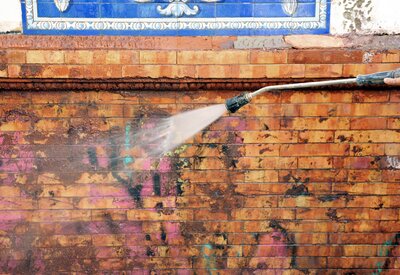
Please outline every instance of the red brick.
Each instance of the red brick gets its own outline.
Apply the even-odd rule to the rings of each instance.
[[[181,65],[177,66],[169,65],[127,65],[122,67],[122,77],[149,77],[153,78],[162,77],[176,78],[177,77],[181,78],[186,77],[195,77],[196,73],[195,66],[191,65]]]
[[[281,50],[277,51],[251,51],[250,54],[250,62],[256,64],[285,64],[287,63],[287,59],[288,53],[286,50]]]
[[[267,75],[268,78],[304,78],[305,76],[305,65],[301,64],[285,64],[279,65],[273,64],[275,65],[266,65]]]
[[[177,64],[177,53],[174,51],[140,51],[140,64],[157,64],[155,65],[162,64]]]
[[[78,50],[76,51],[66,51],[65,54],[65,63],[68,64],[92,64],[94,55],[93,51],[85,50]]]
[[[10,64],[22,64],[26,62],[26,51],[24,50],[19,50],[9,49],[11,50],[7,50],[6,55],[7,63]]]
[[[351,120],[350,125],[350,129],[355,130],[372,130],[385,129],[387,120],[386,118],[356,118]]]
[[[287,119],[283,119],[281,122],[281,129],[308,130],[323,130],[346,129],[350,129],[350,123],[349,119],[345,118],[336,118],[338,117],[331,118],[327,117],[313,118],[309,118],[297,117],[299,118]]]
[[[296,143],[297,141],[297,133],[293,131],[242,131],[240,134],[243,139],[243,143],[249,144],[254,143]]]
[[[339,64],[306,64],[305,67],[305,77],[308,78],[325,78],[327,77],[329,78],[342,77],[343,65]]]
[[[285,103],[335,103],[352,102],[353,94],[350,92],[343,91],[337,92],[333,91],[317,92],[312,91],[302,92],[297,92],[285,91],[285,93],[282,93],[282,102]]]
[[[226,50],[222,51],[178,51],[177,56],[177,64],[244,64],[249,63],[249,51],[233,50]]]
[[[386,143],[384,142],[392,143],[398,141],[400,138],[400,133],[396,131],[392,130],[370,130],[368,131],[336,131],[335,136],[335,142],[368,143]]]
[[[341,144],[295,144],[291,145],[281,145],[280,155],[283,156],[341,156],[349,154],[349,145]]]
[[[29,63],[34,63],[53,64],[59,64],[64,63],[64,52],[62,51],[54,51],[34,50],[30,50],[26,52],[26,62]]]
[[[377,73],[377,72],[394,70],[398,68],[398,63],[385,63],[383,64],[344,64],[343,67],[343,77],[355,77],[359,75]]]
[[[377,63],[393,63],[400,62],[400,52],[397,50],[391,50],[381,53],[374,53],[372,58],[372,62]]]
[[[298,168],[303,169],[326,169],[333,168],[333,158],[329,157],[300,157],[302,158],[298,158]]]
[[[341,50],[326,50],[317,49],[313,50],[293,50],[289,51],[288,58],[288,63],[311,64],[332,64],[339,63],[337,64],[352,63],[361,63],[363,58],[363,54],[361,51]]]
[[[334,132],[332,131],[310,131],[304,130],[299,133],[299,143],[332,143],[334,140]]]
[[[112,235],[93,235],[92,240],[93,244],[97,246],[120,246],[124,244],[125,242],[125,236],[123,235],[118,235],[114,234]]]
[[[232,215],[235,219],[240,220],[258,220],[283,219],[289,219],[289,220],[294,218],[294,211],[289,209],[272,209],[248,208],[244,208],[242,209],[235,209],[232,213]]]

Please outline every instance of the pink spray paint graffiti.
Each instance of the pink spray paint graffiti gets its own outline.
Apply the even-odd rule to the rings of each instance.
[[[15,183],[15,179],[18,175],[27,174],[33,171],[35,167],[34,162],[34,154],[29,148],[29,146],[23,144],[23,140],[24,132],[14,132],[12,133],[4,133],[0,134],[0,170],[3,174],[1,179],[3,185],[12,185]]]

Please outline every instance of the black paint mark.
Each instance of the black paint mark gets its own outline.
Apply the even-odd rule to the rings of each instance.
[[[308,187],[303,184],[299,184],[301,185],[295,185],[291,187],[293,188],[288,189],[285,193],[285,197],[292,197],[305,196],[309,196],[313,195],[309,192]]]
[[[161,239],[164,243],[165,241],[166,243],[167,235],[163,227],[161,227]]]
[[[224,161],[225,165],[228,169],[230,168],[235,169],[237,168],[238,158],[242,156],[238,148],[238,146],[232,145],[223,145],[221,149],[223,149],[221,151],[223,155],[224,156],[220,158]],[[235,143],[235,137],[233,133],[229,133],[227,140],[228,143]]]
[[[128,188],[128,192],[130,195],[140,207],[141,203],[141,191],[143,187],[141,184],[139,184],[135,186],[129,186]]]
[[[261,155],[265,153],[266,152],[272,152],[273,150],[268,147],[267,147],[265,148],[264,148],[260,150],[259,151],[260,156]]]
[[[155,206],[155,209],[158,211],[163,211],[161,210],[165,207],[163,207],[163,203],[162,202],[158,202]]]
[[[337,215],[337,210],[335,209],[329,208],[326,214],[326,216],[330,218],[331,220],[335,221],[339,221],[339,217]]]
[[[292,180],[296,183],[308,183],[310,180],[311,179],[307,177],[303,181],[301,177],[296,177],[294,176],[290,173],[283,177],[283,179],[285,182],[290,182]]]
[[[146,234],[145,237],[146,240],[149,241],[151,240],[151,236],[148,234]]]
[[[323,202],[329,202],[337,200],[343,197],[347,201],[349,201],[353,198],[347,193],[349,192],[342,192],[344,193],[331,194],[325,195],[318,197],[318,201],[319,200]]]
[[[321,123],[328,120],[328,118],[320,117],[319,122]]]
[[[146,251],[146,255],[150,257],[151,257],[155,256],[155,252],[149,247],[147,247]]]
[[[105,221],[111,232],[111,233],[116,234],[118,234],[120,232],[120,228],[118,224],[114,221],[113,220],[111,215],[109,214],[111,213],[104,213],[103,216],[104,214]]]
[[[51,197],[54,197],[55,195],[54,191],[50,191],[48,192]]]
[[[153,176],[153,190],[155,195],[157,196],[161,196],[161,192],[160,175],[157,173],[156,172]]]
[[[96,167],[98,166],[98,161],[96,149],[95,147],[91,147],[87,149],[87,152],[89,159],[90,164]]]
[[[35,260],[33,255],[33,251],[29,249],[26,253],[25,258],[14,270],[15,274],[35,274],[37,271],[38,273],[38,268],[35,267]]]
[[[269,126],[268,125],[264,123],[263,126],[264,126],[264,130],[270,130]]]
[[[183,196],[184,190],[182,188],[184,182],[181,181],[177,181],[176,184],[177,196]]]

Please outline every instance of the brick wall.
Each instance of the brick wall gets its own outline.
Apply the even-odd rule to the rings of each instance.
[[[37,49],[26,47],[5,48],[1,51],[2,69],[0,109],[0,274],[96,274],[148,274],[152,271],[157,274],[324,274],[398,274],[400,263],[399,185],[400,179],[400,91],[394,88],[354,89],[349,87],[263,94],[234,114],[224,116],[169,155],[160,159],[145,158],[135,150],[134,133],[153,124],[155,119],[179,112],[222,102],[239,92],[228,88],[233,79],[248,79],[271,77],[282,84],[292,77],[299,81],[316,78],[334,78],[399,67],[399,51],[379,52],[340,49],[284,50],[274,51],[252,50],[226,50],[204,46],[204,50],[177,49],[158,51],[146,49],[93,49],[86,45],[76,49]],[[72,89],[63,91],[29,90],[29,81],[57,78],[115,78],[128,77],[193,77],[193,84],[201,78],[231,78],[224,89],[168,90],[155,86],[153,90],[100,91]],[[115,85],[124,81],[114,79]]]

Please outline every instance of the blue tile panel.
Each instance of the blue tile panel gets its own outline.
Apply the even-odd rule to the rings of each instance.
[[[320,34],[329,32],[330,0],[21,0],[24,34],[104,35],[140,35],[144,36],[167,35],[185,36],[212,35],[275,35],[298,34]]]

